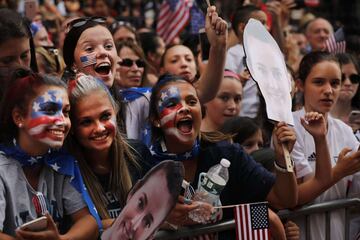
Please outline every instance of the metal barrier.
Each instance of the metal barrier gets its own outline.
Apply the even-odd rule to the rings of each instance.
[[[326,213],[326,239],[330,239],[330,211],[338,209],[345,209],[345,240],[349,239],[349,208],[358,207],[360,208],[360,198],[354,198],[352,199],[345,199],[337,200],[306,206],[302,208],[295,211],[283,210],[277,213],[281,219],[293,219],[302,216],[306,216],[306,221],[307,229],[310,229],[308,218],[311,214],[318,213]],[[155,239],[162,240],[166,240],[183,238],[200,235],[202,234],[206,234],[228,230],[235,229],[235,220],[229,220],[209,225],[204,225],[193,227],[185,227],[175,231],[168,230],[164,230],[160,231],[156,234]],[[309,234],[310,231],[306,231],[306,239],[310,239]]]

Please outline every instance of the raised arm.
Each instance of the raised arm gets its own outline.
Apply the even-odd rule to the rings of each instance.
[[[210,101],[215,97],[220,86],[223,75],[224,68],[225,64],[226,54],[226,45],[228,33],[227,27],[227,23],[221,18],[217,14],[215,6],[210,6],[207,11],[205,28],[210,44],[210,49],[208,63],[206,69],[200,78],[197,84],[197,88],[200,100],[203,104]]]
[[[323,192],[330,187],[329,185],[331,181],[332,169],[331,164],[330,155],[326,138],[327,129],[325,120],[322,114],[314,112],[306,113],[304,118],[301,118],[301,123],[305,130],[311,134],[314,138],[316,159],[315,164],[315,174],[309,179],[304,182],[304,178],[298,178],[299,188],[298,205],[302,205],[313,200],[317,197]]]
[[[286,125],[287,124],[283,122],[279,122],[275,127],[273,134],[273,138],[274,146],[276,154],[276,164],[284,170],[280,171],[278,167],[276,170],[276,181],[268,195],[267,199],[271,205],[277,208],[291,208],[297,205],[298,192],[296,178],[294,172],[287,172],[286,167],[284,153],[281,144],[284,144],[287,149],[291,152],[292,149],[296,140],[296,136],[294,130]]]

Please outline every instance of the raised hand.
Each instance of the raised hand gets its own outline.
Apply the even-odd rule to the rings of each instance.
[[[359,171],[360,171],[360,150],[357,151],[353,153],[348,153],[352,150],[349,148],[344,148],[340,153],[338,157],[338,160],[336,164],[333,169],[334,173],[335,181],[337,181],[346,176],[351,175]]]
[[[228,32],[227,28],[228,28],[226,21],[219,17],[216,11],[216,7],[214,6],[210,6],[207,10],[205,28],[207,35],[209,41],[211,46],[224,45],[226,46],[226,44]]]
[[[326,123],[323,115],[319,113],[315,112],[309,112],[305,114],[304,118],[301,118],[301,123],[302,125],[305,129],[308,132],[313,136],[315,140],[319,138],[326,137],[327,129]]]
[[[285,145],[289,151],[290,152],[291,152],[296,141],[296,136],[295,132],[292,127],[286,126],[288,125],[284,122],[280,122],[276,124],[274,129],[272,139],[273,137],[275,152],[276,152],[278,156],[284,156],[283,150],[281,144],[285,144]]]

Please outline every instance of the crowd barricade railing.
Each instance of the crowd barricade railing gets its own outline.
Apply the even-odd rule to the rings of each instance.
[[[330,239],[330,212],[334,210],[341,209],[345,209],[345,240],[349,239],[349,227],[350,217],[349,210],[355,208],[360,209],[360,198],[354,198],[350,199],[345,199],[337,200],[321,203],[305,206],[301,208],[294,211],[286,210],[282,210],[277,213],[281,219],[293,219],[298,217],[305,216],[306,220],[306,239],[310,239],[309,235],[311,227],[308,220],[312,214],[321,213],[325,213],[326,217],[326,239]],[[203,225],[199,225],[192,227],[184,227],[177,230],[161,230],[156,234],[155,239],[160,240],[165,240],[178,239],[190,237],[204,234],[208,234],[218,232],[234,229],[235,227],[235,220],[229,220],[227,221],[223,221],[215,224]]]

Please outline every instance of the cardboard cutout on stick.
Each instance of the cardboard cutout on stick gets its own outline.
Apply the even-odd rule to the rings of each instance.
[[[250,19],[245,27],[244,34],[244,49],[246,57],[246,65],[252,77],[257,83],[266,103],[267,118],[277,122],[283,121],[290,125],[294,125],[291,109],[292,104],[290,92],[291,90],[291,82],[286,67],[283,55],[276,42],[260,21],[254,19]]]
[[[268,119],[278,122],[282,121],[293,126],[294,122],[291,110],[292,105],[290,92],[291,90],[291,82],[286,67],[283,54],[282,53],[276,42],[260,21],[254,19],[250,19],[245,27],[243,41],[247,67],[252,77],[257,83],[266,103],[266,110]],[[293,164],[288,150],[283,143],[282,146],[286,163],[286,170],[289,172],[293,172]]]
[[[130,191],[127,198],[127,203],[113,223],[111,227],[104,231],[101,237],[102,240],[126,240],[130,239],[137,240],[146,240],[153,236],[153,235],[166,218],[175,205],[178,199],[184,174],[184,168],[181,162],[169,161],[163,161],[154,167],[140,180],[136,183]]]

